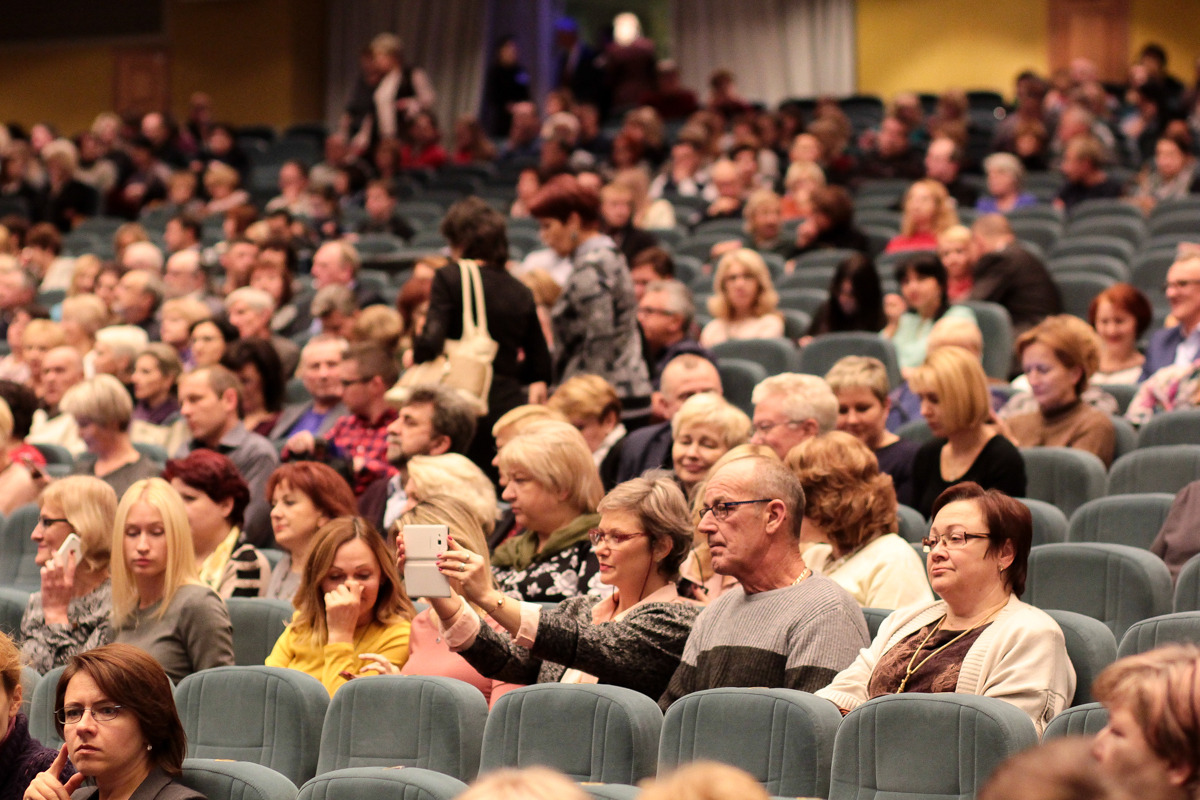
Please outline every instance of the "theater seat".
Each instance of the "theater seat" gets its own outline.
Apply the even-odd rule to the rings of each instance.
[[[1043,741],[1064,736],[1092,736],[1099,732],[1108,722],[1108,711],[1098,701],[1084,705],[1066,709],[1054,718],[1047,726],[1043,737]]]
[[[1200,610],[1167,614],[1140,621],[1131,626],[1122,638],[1118,651],[1118,657],[1124,657],[1145,652],[1169,643],[1183,643],[1200,644]]]
[[[301,787],[298,796],[301,800],[451,800],[467,790],[466,784],[452,777],[431,770],[412,768],[358,767],[325,773],[310,780]]]
[[[1111,630],[1102,622],[1091,617],[1070,611],[1046,610],[1048,614],[1058,623],[1063,632],[1068,655],[1076,672],[1076,690],[1070,706],[1078,706],[1092,702],[1091,686],[1096,676],[1117,658],[1117,641]]]
[[[295,800],[298,789],[286,777],[266,767],[250,762],[190,758],[184,760],[181,782],[211,800]]]

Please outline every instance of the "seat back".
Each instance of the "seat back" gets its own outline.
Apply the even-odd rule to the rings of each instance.
[[[1033,527],[1032,545],[1038,545],[1065,541],[1067,537],[1068,523],[1068,518],[1059,508],[1045,501],[1028,498],[1018,498],[1032,513]]]
[[[1092,453],[1065,447],[1029,447],[1020,450],[1025,465],[1027,484],[1026,494],[1029,498],[1045,501],[1059,508],[1069,518],[1079,506],[1104,494],[1106,473],[1104,463]]]
[[[862,611],[866,621],[870,638],[873,640],[877,634],[884,620],[894,612],[890,609],[863,608]]]
[[[845,356],[854,355],[875,357],[883,363],[887,370],[889,385],[896,386],[901,380],[895,348],[890,340],[882,338],[877,334],[865,332],[836,332],[819,335],[800,351],[800,372],[811,374],[823,377],[836,362]]]
[[[1012,362],[1014,335],[1011,318],[1006,308],[999,304],[986,301],[966,301],[961,304],[970,308],[974,313],[983,338],[984,348],[982,363],[986,374],[992,379],[1007,380]],[[892,386],[898,385],[893,381]]]
[[[27,591],[0,586],[0,631],[16,641],[20,640],[20,626],[30,595]]]
[[[369,766],[398,766],[427,768],[468,782],[477,775],[483,734],[488,712],[487,702],[476,688],[461,681],[441,677],[397,676],[361,678],[343,685],[334,696],[326,715],[322,732],[318,774],[354,767]]]
[[[1031,719],[1014,705],[991,697],[946,693],[889,695],[872,700],[849,712],[838,729],[835,742],[829,800],[869,800],[904,797],[952,800],[975,796],[997,766],[1010,756],[1038,743],[1038,735]]]
[[[1114,445],[1112,457],[1114,461],[1137,448],[1138,434],[1132,423],[1118,414],[1109,414],[1114,430]],[[1120,408],[1121,399],[1117,397]],[[1128,408],[1128,400],[1124,406]]]
[[[1173,608],[1175,612],[1186,611],[1200,611],[1200,554],[1189,559],[1178,573],[1174,595],[1174,601]]]
[[[1063,633],[1068,654],[1076,673],[1076,687],[1074,696],[1069,705],[1076,706],[1092,702],[1091,688],[1096,676],[1117,658],[1117,641],[1111,630],[1103,623],[1091,617],[1069,611],[1047,610],[1048,614],[1057,622]]]
[[[501,767],[523,767],[536,764],[552,767],[579,781],[631,784],[655,774],[662,717],[656,703],[644,694],[626,688],[608,685],[547,683],[521,687],[503,694],[493,707],[485,726],[480,767],[481,772]]]
[[[1044,732],[1043,741],[1065,736],[1092,736],[1099,732],[1108,722],[1108,710],[1098,702],[1094,702],[1066,709],[1051,720]]]
[[[725,399],[745,412],[749,415],[753,414],[752,392],[755,386],[767,377],[767,373],[763,366],[755,362],[737,358],[723,358],[717,368],[721,379]]]
[[[907,541],[911,543],[920,543],[927,533],[929,525],[923,515],[915,509],[900,503],[897,508],[897,520],[898,534]]]
[[[1200,443],[1200,409],[1181,409],[1155,415],[1141,426],[1138,437],[1138,448],[1168,445],[1193,444]]]
[[[28,717],[32,704],[33,693],[41,679],[41,675],[36,670],[28,666],[22,668],[20,683],[23,689],[23,697],[20,712],[25,713]]]
[[[235,761],[221,761],[209,759],[188,758],[183,761],[182,783],[210,800],[296,800],[298,788],[284,776],[268,768],[255,763]]]
[[[1077,509],[1071,518],[1067,534],[1067,542],[1094,542],[1119,544],[1148,549],[1165,521],[1173,500],[1173,495],[1162,493],[1115,495],[1092,500]]]
[[[232,759],[257,763],[275,770],[299,786],[315,774],[321,737],[321,729],[329,701],[328,691],[318,680],[298,670],[260,666],[215,667],[186,676],[175,689],[175,699],[188,741],[188,756],[195,758]]]
[[[1116,655],[1121,658],[1145,652],[1168,643],[1185,643],[1200,644],[1200,611],[1189,611],[1167,614],[1140,621],[1131,626],[1122,638]]]
[[[47,747],[58,748],[65,742],[55,729],[55,697],[58,683],[65,667],[60,666],[49,670],[36,685],[28,710],[29,734]]]
[[[35,562],[36,544],[29,538],[37,524],[40,508],[36,503],[29,503],[14,510],[3,522],[0,528],[0,586],[22,589],[30,592],[40,590],[40,569]]]
[[[1200,444],[1181,444],[1140,448],[1115,460],[1109,473],[1107,485],[1107,495],[1162,492],[1176,493],[1188,483],[1200,478]]]
[[[298,796],[299,800],[397,800],[452,800],[467,790],[467,785],[460,780],[431,770],[412,768],[359,767],[324,773],[310,780],[301,787]]]
[[[256,666],[264,664],[274,645],[291,619],[294,610],[291,603],[281,600],[265,598],[244,598],[230,597],[226,601],[232,627],[235,662],[236,666]]]
[[[717,344],[712,349],[718,359],[735,358],[752,361],[763,366],[769,375],[797,371],[800,362],[798,350],[793,342],[784,338],[750,339],[731,340]]]
[[[659,752],[659,774],[691,761],[712,760],[732,765],[746,771],[762,784],[771,796],[825,797],[828,792],[834,740],[842,716],[833,704],[808,693],[785,689],[749,688],[719,688],[688,694],[672,704],[664,716]],[[729,731],[738,731],[740,735],[731,738]]]
[[[923,444],[936,438],[924,417],[919,417],[910,420],[899,427],[896,432],[898,436],[909,441],[913,441],[919,444]]]
[[[1031,548],[1024,600],[1040,608],[1074,611],[1104,622],[1118,639],[1137,621],[1168,613],[1171,605],[1171,577],[1163,561],[1147,551],[1123,545],[1073,542]]]

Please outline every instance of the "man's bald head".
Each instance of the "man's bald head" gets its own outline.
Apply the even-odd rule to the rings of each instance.
[[[671,419],[685,400],[694,395],[704,392],[712,392],[719,395],[723,394],[720,376],[714,364],[704,357],[694,354],[683,354],[671,360],[663,370],[660,381],[660,391],[653,393],[652,406],[656,414],[664,419]]]

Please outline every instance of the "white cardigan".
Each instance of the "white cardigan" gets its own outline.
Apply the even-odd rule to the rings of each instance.
[[[1046,613],[1021,601],[1014,595],[970,648],[961,666],[956,692],[999,698],[1013,704],[1030,716],[1040,736],[1051,719],[1065,708],[1074,695],[1076,675],[1067,653],[1064,636],[1057,623]],[[884,620],[876,637],[869,647],[862,649],[854,662],[835,677],[831,684],[815,693],[835,703],[839,708],[850,710],[867,701],[868,682],[881,656],[906,637],[943,616],[947,610],[945,601],[899,609]]]
[[[934,600],[921,559],[909,543],[895,533],[880,536],[840,563],[832,556],[832,547],[827,544],[815,544],[804,551],[803,558],[810,569],[823,574],[846,589],[863,608],[894,609],[917,604],[928,604]]]

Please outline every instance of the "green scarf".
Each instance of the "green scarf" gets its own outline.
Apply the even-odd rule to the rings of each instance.
[[[540,552],[538,550],[538,535],[532,531],[527,531],[506,541],[494,551],[491,562],[493,567],[515,570],[523,570],[534,564],[545,560],[585,539],[589,530],[595,527],[600,521],[600,514],[591,513],[581,515],[551,534]]]

